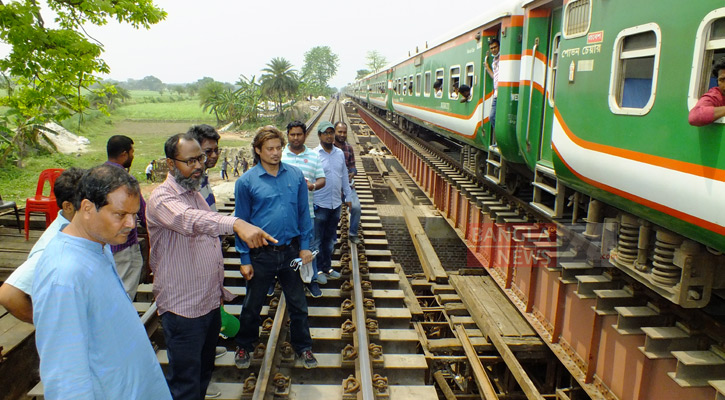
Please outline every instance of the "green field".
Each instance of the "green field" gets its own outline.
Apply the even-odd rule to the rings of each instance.
[[[35,194],[39,173],[46,168],[67,168],[73,166],[85,168],[94,166],[106,161],[105,145],[110,136],[119,134],[129,136],[134,140],[135,156],[131,172],[144,186],[146,181],[144,171],[150,160],[164,157],[163,144],[171,134],[185,132],[192,124],[207,123],[214,126],[216,121],[213,115],[202,112],[197,98],[171,102],[171,98],[179,99],[179,95],[171,95],[167,92],[160,96],[158,92],[146,91],[132,91],[133,100],[121,105],[108,116],[93,110],[85,114],[79,131],[77,117],[64,122],[63,125],[72,132],[89,139],[90,145],[87,152],[75,155],[53,154],[37,154],[24,158],[19,165],[6,165],[0,169],[0,194],[4,200],[16,201],[20,207],[25,205],[25,199]],[[247,147],[251,139],[229,134],[223,136],[219,147],[228,148]],[[209,173],[218,173],[218,167]],[[145,102],[149,99],[157,100]]]

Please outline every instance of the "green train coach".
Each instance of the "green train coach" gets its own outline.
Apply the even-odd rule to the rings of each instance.
[[[699,128],[688,124],[688,114],[702,95],[717,83],[711,72],[714,61],[725,55],[725,4],[720,0],[700,0],[695,2],[602,0],[502,1],[451,36],[414,50],[408,57],[348,86],[346,93],[371,108],[395,117],[401,127],[424,128],[458,144],[462,164],[480,177],[513,190],[529,183],[532,188],[531,204],[558,221],[586,214],[587,231],[601,238],[602,257],[671,301],[686,307],[703,307],[709,303],[714,289],[725,289],[725,208],[719,203],[725,199],[725,119]],[[492,39],[500,41],[497,89],[487,69],[494,59],[489,47]],[[464,84],[472,89],[467,99],[456,91]],[[495,128],[490,119],[495,94]]]

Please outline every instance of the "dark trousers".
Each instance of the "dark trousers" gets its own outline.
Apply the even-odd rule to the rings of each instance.
[[[240,329],[235,339],[238,346],[251,352],[255,343],[259,338],[259,328],[261,324],[261,318],[260,313],[265,302],[268,289],[273,282],[274,277],[277,276],[285,296],[290,319],[291,345],[297,353],[311,349],[312,343],[309,326],[307,302],[305,296],[303,283],[298,272],[290,268],[290,262],[299,256],[299,245],[293,245],[282,251],[272,251],[269,245],[250,251],[251,262],[254,270],[254,275],[252,279],[246,282],[246,292],[240,317]]]
[[[314,238],[311,247],[320,251],[314,261],[315,272],[319,271],[328,272],[332,269],[331,264],[331,259],[335,243],[337,239],[336,232],[339,223],[341,211],[341,205],[334,209],[328,209],[315,205],[314,208],[315,217],[314,222]]]
[[[172,395],[175,400],[204,399],[214,368],[215,350],[221,325],[221,315],[218,308],[203,316],[195,318],[187,318],[168,312],[162,314],[161,320],[168,351],[169,366],[166,378]]]

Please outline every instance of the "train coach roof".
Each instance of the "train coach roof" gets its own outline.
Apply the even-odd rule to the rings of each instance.
[[[495,6],[489,7],[478,16],[465,23],[458,25],[429,43],[427,48],[425,48],[425,42],[417,47],[420,51],[421,47],[424,50],[414,54],[411,50],[411,55],[402,57],[384,66],[377,72],[373,72],[356,81],[364,81],[393,67],[419,55],[465,33],[511,15],[523,15],[523,5],[532,3],[539,0],[505,0],[497,3]]]
[[[498,2],[495,6],[489,7],[483,11],[480,15],[462,24],[456,26],[449,31],[433,40],[428,42],[428,48],[425,48],[425,42],[417,48],[422,50],[415,54],[412,50],[410,56],[407,55],[385,66],[384,69],[389,69],[409,59],[416,57],[421,54],[465,33],[511,15],[523,15],[523,0],[506,0]],[[529,3],[536,0],[527,0],[526,3]]]

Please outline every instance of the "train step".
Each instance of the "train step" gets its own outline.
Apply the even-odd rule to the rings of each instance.
[[[529,204],[533,207],[553,218],[561,218],[563,215],[565,199],[565,190],[563,184],[556,178],[556,174],[553,168],[538,163],[535,168],[535,177],[532,183],[533,189],[533,201]],[[553,196],[553,209],[551,205]]]

